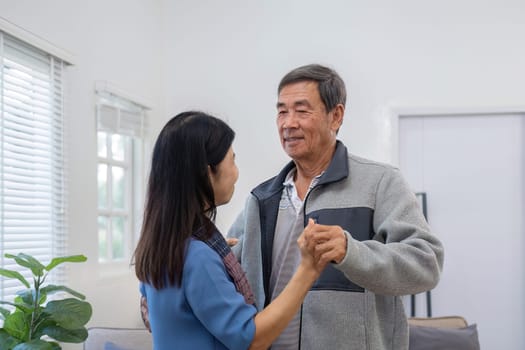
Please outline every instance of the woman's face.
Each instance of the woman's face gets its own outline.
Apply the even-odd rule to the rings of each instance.
[[[216,167],[216,172],[212,172],[210,167],[209,172],[210,179],[214,192],[216,206],[220,206],[229,202],[234,192],[234,186],[238,178],[238,169],[235,163],[235,154],[232,147],[230,147],[225,157]]]

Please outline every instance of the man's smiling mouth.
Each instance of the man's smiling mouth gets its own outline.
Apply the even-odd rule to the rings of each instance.
[[[284,137],[284,141],[287,142],[291,142],[301,140],[304,138],[302,137]]]

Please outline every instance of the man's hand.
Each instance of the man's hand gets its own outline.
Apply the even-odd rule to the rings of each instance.
[[[148,308],[147,299],[143,296],[141,296],[140,302],[140,306],[141,316],[144,324],[148,331],[151,333],[151,330],[149,318],[149,312]]]
[[[231,247],[235,246],[238,242],[239,240],[236,238],[226,238],[226,241],[229,247]]]
[[[347,245],[347,239],[346,235],[341,227],[336,225],[327,225],[315,224],[305,231],[305,239],[309,250],[314,252],[314,255],[317,260],[322,263],[340,263],[346,255]]]
[[[317,274],[316,277],[317,278],[326,266],[327,262],[325,261],[320,261],[315,255],[315,250],[313,245],[309,246],[306,240],[308,233],[315,225],[314,219],[309,219],[308,224],[298,239],[297,242],[301,251],[302,260],[300,264],[305,264],[305,265],[309,271],[313,271]]]

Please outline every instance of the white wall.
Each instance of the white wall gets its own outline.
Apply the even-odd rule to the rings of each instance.
[[[74,1],[60,0],[0,0],[0,15],[75,53],[77,65],[71,69],[69,106],[70,128],[70,247],[72,252],[82,252],[90,256],[90,262],[83,267],[73,266],[72,285],[88,294],[96,309],[92,324],[131,325],[137,322],[136,283],[128,274],[114,279],[99,279],[101,268],[96,263],[96,229],[95,125],[93,117],[93,80],[108,80],[152,102],[155,131],[170,117],[187,108],[203,109],[227,119],[238,134],[235,146],[241,174],[232,204],[220,210],[219,226],[226,228],[240,209],[249,190],[258,182],[274,174],[287,160],[279,145],[275,125],[276,86],[282,75],[296,66],[313,62],[327,64],[338,70],[346,82],[349,94],[346,119],[339,135],[354,153],[383,161],[394,159],[389,107],[481,107],[522,105],[525,97],[525,45],[525,4],[518,0],[457,1],[449,0],[434,2],[411,0],[387,1],[326,0],[322,2],[309,0],[223,0],[155,0]]]
[[[327,0],[322,2],[311,0],[275,0],[259,1],[227,0],[218,2],[211,0],[164,1],[166,20],[166,81],[167,111],[172,114],[187,108],[201,108],[226,118],[238,133],[236,147],[240,177],[232,203],[220,211],[219,224],[226,228],[241,207],[248,192],[256,183],[274,174],[287,160],[280,147],[275,126],[276,87],[280,78],[291,69],[299,65],[317,62],[334,67],[346,81],[348,92],[348,106],[340,137],[354,153],[383,161],[395,160],[395,150],[391,149],[390,107],[478,107],[520,105],[524,102],[525,60],[525,3],[517,0],[461,1],[448,0],[431,2],[414,0],[386,1]]]
[[[287,161],[278,143],[275,121],[276,88],[279,80],[287,71],[299,65],[315,62],[326,64],[337,69],[347,83],[348,101],[345,121],[339,135],[354,153],[382,161],[397,161],[397,149],[391,149],[394,134],[390,110],[401,108],[437,109],[442,108],[465,109],[515,106],[524,104],[525,58],[525,5],[523,1],[497,0],[481,1],[467,0],[421,1],[413,0],[387,1],[326,0],[322,2],[310,0],[225,1],[201,0],[181,0],[164,2],[170,21],[166,21],[166,33],[170,43],[166,48],[166,58],[171,62],[166,67],[166,110],[172,113],[188,108],[201,108],[218,114],[228,120],[237,132],[236,150],[240,177],[232,203],[219,211],[219,225],[226,229],[241,208],[248,191],[260,181],[274,174]],[[480,308],[487,302],[497,305],[498,300],[475,299]],[[525,276],[516,276],[514,287],[520,290]],[[487,252],[469,250],[469,254],[485,256]],[[434,316],[450,312],[433,308]],[[482,334],[482,339],[490,338],[489,334]]]
[[[164,114],[163,110],[162,69],[160,7],[156,1],[127,0],[109,1],[100,0],[80,1],[58,0],[0,0],[0,15],[9,21],[72,53],[76,64],[68,70],[66,112],[68,135],[66,146],[69,159],[68,180],[69,192],[69,253],[74,254],[84,254],[88,256],[88,263],[76,265],[69,264],[70,287],[85,293],[93,306],[94,312],[90,325],[135,326],[139,325],[137,281],[132,270],[125,266],[121,270],[110,269],[97,264],[97,232],[96,127],[94,111],[94,84],[96,80],[106,80],[125,91],[146,101],[154,108],[151,112],[154,129],[158,123],[155,119]]]

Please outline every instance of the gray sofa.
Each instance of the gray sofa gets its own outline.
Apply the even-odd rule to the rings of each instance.
[[[469,326],[464,318],[460,316],[449,316],[447,317],[423,318],[413,318],[409,319],[409,325],[410,339],[409,350],[434,350],[438,349],[457,350],[479,350],[480,348],[476,326],[475,324]],[[84,350],[152,350],[152,345],[151,335],[147,329],[143,328],[121,328],[99,327],[92,327],[88,329],[88,338],[84,344]]]
[[[444,316],[446,317],[422,318],[409,318],[409,350],[479,350],[480,346],[478,338],[477,324],[468,325],[467,321],[462,316]]]
[[[84,344],[84,350],[152,350],[152,342],[151,335],[147,329],[143,328],[121,328],[99,327],[92,327],[88,329],[88,337]]]

